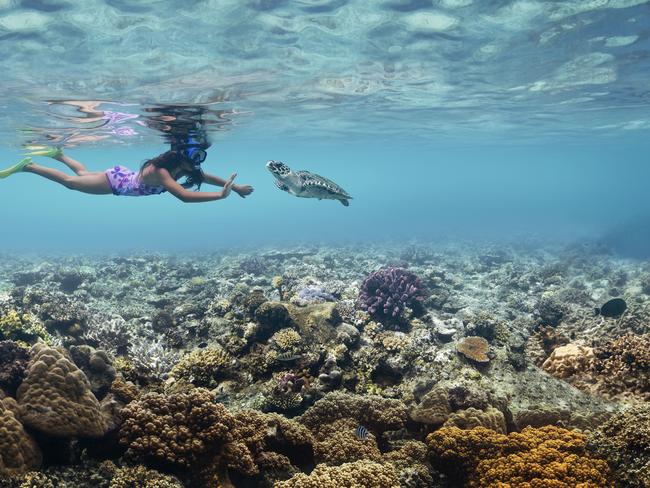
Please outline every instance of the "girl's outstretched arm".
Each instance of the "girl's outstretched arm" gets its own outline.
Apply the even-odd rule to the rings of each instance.
[[[224,181],[223,188],[221,192],[195,192],[187,190],[182,186],[171,176],[167,170],[163,168],[159,168],[158,173],[161,179],[163,187],[173,195],[185,203],[204,202],[218,200],[226,198],[230,195],[233,186],[233,182],[236,176],[234,172],[229,179]]]
[[[250,194],[254,191],[252,186],[248,185],[240,185],[232,184],[232,190],[239,194],[242,198]],[[209,174],[204,172],[204,181],[209,184],[217,186],[224,186],[226,181],[218,176]]]

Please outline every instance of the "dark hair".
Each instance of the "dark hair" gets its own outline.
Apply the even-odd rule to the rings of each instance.
[[[158,168],[165,168],[176,181],[183,176],[187,178],[181,185],[185,188],[189,188],[196,186],[198,190],[204,180],[203,172],[199,166],[189,171],[181,167],[183,162],[192,162],[181,154],[175,151],[168,151],[148,160],[143,163],[140,169],[140,175],[146,167],[152,165]]]

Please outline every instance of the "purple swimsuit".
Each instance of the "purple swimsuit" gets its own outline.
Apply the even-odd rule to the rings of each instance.
[[[159,194],[167,190],[162,186],[151,186],[141,182],[139,177],[139,173],[133,171],[123,166],[117,165],[105,171],[106,177],[114,195],[121,196],[143,196]]]

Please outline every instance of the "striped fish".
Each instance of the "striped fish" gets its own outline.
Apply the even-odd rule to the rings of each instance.
[[[363,441],[367,440],[368,439],[369,433],[367,429],[364,426],[360,425],[356,428],[355,433],[355,435],[358,440]]]

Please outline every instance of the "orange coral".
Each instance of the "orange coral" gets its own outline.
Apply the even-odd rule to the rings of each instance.
[[[470,487],[492,487],[531,488],[537,486],[564,488],[580,486],[584,488],[595,488],[608,486],[608,467],[605,461],[589,456],[586,452],[586,437],[577,431],[572,431],[553,426],[547,426],[540,428],[526,427],[522,432],[503,435],[481,427],[466,431],[454,427],[441,429],[429,435],[427,441],[432,452],[441,461],[454,461],[460,469],[450,474],[467,482]]]
[[[484,338],[476,336],[470,336],[462,339],[456,344],[457,351],[467,358],[478,363],[488,363],[490,360],[487,354],[489,349],[489,343]]]

